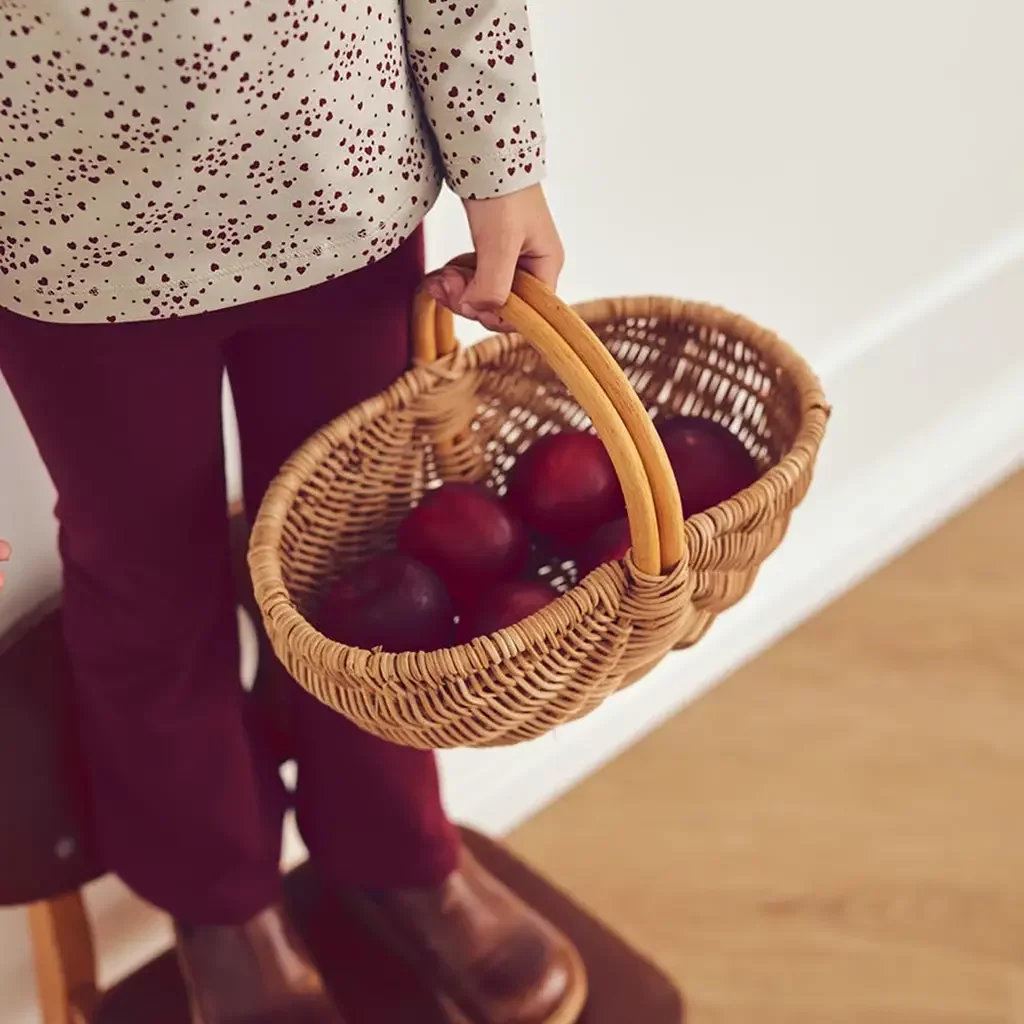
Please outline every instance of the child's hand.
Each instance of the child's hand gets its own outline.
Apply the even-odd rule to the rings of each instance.
[[[443,271],[433,279],[429,289],[435,299],[459,314],[479,321],[491,330],[502,330],[507,328],[496,313],[508,299],[517,267],[527,271],[554,290],[564,263],[564,251],[542,188],[538,185],[513,194],[491,199],[464,201],[477,258],[476,273],[468,285],[459,273]]]
[[[0,563],[8,561],[11,554],[11,549],[9,544],[5,540],[0,540]],[[4,573],[0,570],[0,589],[2,589],[4,582]]]

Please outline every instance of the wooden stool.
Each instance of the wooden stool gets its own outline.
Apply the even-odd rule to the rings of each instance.
[[[288,902],[298,926],[349,1024],[469,1024],[460,1015],[447,1013],[434,993],[378,940],[360,929],[318,884],[313,870],[303,865],[287,879]],[[482,863],[567,933],[581,951],[590,972],[591,997],[579,1024],[680,1024],[683,1018],[680,995],[669,980],[604,926],[500,846],[468,830],[464,837]],[[186,997],[173,954],[168,953],[142,968],[104,996],[89,1024],[188,1024]]]
[[[70,667],[63,643],[59,608],[54,601],[0,639],[0,871],[0,906],[28,905],[39,992],[45,1024],[190,1024],[185,992],[173,951],[150,961],[111,990],[99,992],[96,979],[96,954],[80,888],[105,874],[90,835],[84,766],[79,755],[71,707]],[[350,1024],[469,1024],[443,1007],[437,996],[379,941],[362,930],[318,883],[313,870],[303,865],[286,880],[287,899],[300,930]],[[580,1024],[679,1024],[683,1016],[680,995],[667,978],[608,929],[498,844],[467,830],[464,839],[483,864],[566,933],[577,945],[589,969],[591,996]]]

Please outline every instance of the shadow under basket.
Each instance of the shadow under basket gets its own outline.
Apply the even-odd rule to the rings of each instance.
[[[248,555],[256,596],[273,649],[297,681],[318,699],[384,740],[419,748],[505,745],[530,740],[592,711],[618,690],[645,675],[670,649],[692,645],[706,633],[713,619],[747,594],[764,559],[780,545],[792,512],[807,492],[829,412],[818,381],[804,361],[774,334],[719,308],[653,297],[598,301],[570,309],[528,275],[520,274],[503,316],[520,333],[493,337],[464,350],[456,346],[451,320],[421,291],[414,314],[415,367],[386,391],[336,419],[299,448],[271,486],[256,519]],[[560,598],[516,625],[458,647],[398,655],[357,649],[327,639],[309,623],[331,581],[369,557],[392,548],[399,523],[425,492],[443,481],[473,479],[501,494],[518,457],[538,437],[565,429],[594,429],[608,449],[626,497],[632,548],[624,562],[604,564],[580,580],[572,562],[555,562],[545,569]],[[653,421],[676,414],[707,416],[728,426],[761,465],[761,479],[731,499],[684,522],[677,487]]]

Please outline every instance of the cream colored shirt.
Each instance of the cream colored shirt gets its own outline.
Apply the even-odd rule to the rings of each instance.
[[[443,175],[462,197],[493,197],[531,185],[543,176],[543,134],[525,0],[5,0],[0,3],[0,306],[33,318],[71,323],[136,320],[192,314],[304,288],[357,269],[390,252],[415,229],[437,196]]]

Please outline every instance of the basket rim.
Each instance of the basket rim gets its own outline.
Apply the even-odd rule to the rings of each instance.
[[[518,622],[489,634],[429,651],[390,652],[379,649],[359,648],[327,637],[301,613],[289,596],[276,614],[283,620],[278,625],[292,626],[304,632],[326,656],[325,666],[335,677],[328,685],[338,689],[358,689],[358,683],[347,684],[345,678],[356,680],[366,675],[372,676],[383,694],[400,679],[403,685],[415,684],[425,690],[443,685],[446,680],[494,668],[538,645],[550,645],[594,613],[598,607],[611,601],[613,592],[621,593],[625,588],[627,571],[620,565],[607,563],[597,567],[568,591],[556,594],[552,602]],[[685,574],[688,570],[684,562],[665,578]],[[630,572],[643,575],[631,564]],[[257,594],[262,614],[267,614]]]
[[[782,457],[752,484],[726,500],[702,512],[690,515],[683,508],[689,556],[701,549],[700,539],[741,528],[750,521],[743,498],[757,497],[762,508],[775,493],[788,489],[792,479],[815,462],[832,411],[819,379],[805,358],[775,332],[742,315],[716,304],[661,295],[628,295],[590,300],[574,304],[573,309],[592,326],[630,319],[665,319],[689,322],[742,339],[791,377],[800,401],[800,421],[796,436]]]
[[[368,672],[386,685],[385,677],[410,682],[413,677],[439,682],[456,674],[456,660],[472,672],[500,665],[507,655],[533,646],[521,642],[525,623],[539,640],[550,642],[572,621],[586,613],[577,600],[588,595],[595,602],[618,573],[619,588],[624,585],[623,566],[606,562],[550,604],[522,621],[488,636],[433,651],[393,653],[353,647],[325,637],[299,610],[285,586],[279,548],[283,527],[302,488],[332,449],[382,416],[405,409],[420,396],[458,374],[482,368],[529,343],[518,334],[491,335],[432,364],[412,366],[389,387],[339,415],[306,440],[285,463],[267,489],[253,524],[247,558],[261,615],[294,641],[296,634],[324,655],[327,669],[335,676],[332,686],[347,688],[337,677],[357,679]],[[598,299],[576,304],[572,308],[589,323],[596,325],[626,319],[680,319],[740,338],[792,377],[800,402],[800,423],[793,442],[779,460],[749,487],[713,508],[684,518],[691,556],[697,537],[709,538],[748,522],[747,507],[752,496],[760,508],[769,503],[773,494],[788,490],[816,458],[831,410],[817,377],[804,358],[774,332],[745,317],[713,304],[654,295]],[[674,572],[687,572],[692,568],[689,557]]]

